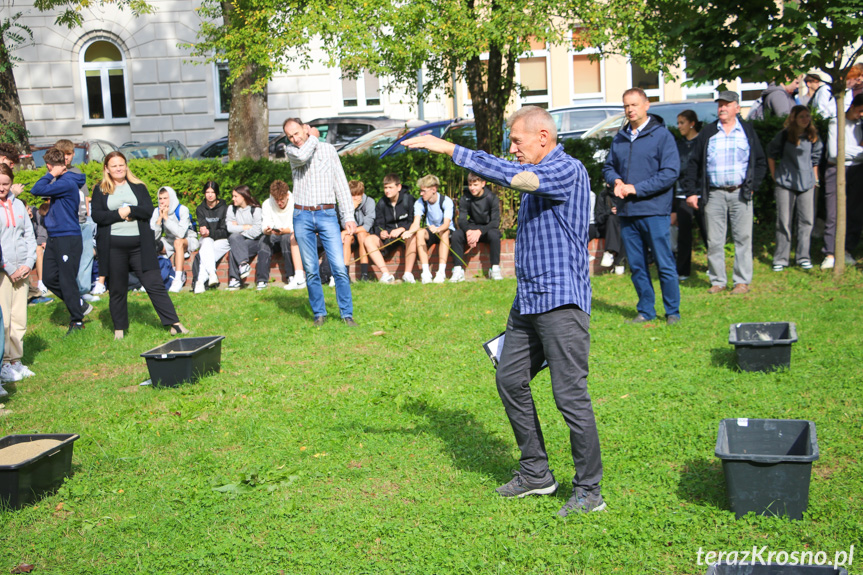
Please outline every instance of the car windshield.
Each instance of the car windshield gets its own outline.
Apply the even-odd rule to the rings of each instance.
[[[683,102],[670,104],[658,104],[651,107],[648,113],[661,117],[668,128],[677,128],[677,117],[683,110],[693,110],[697,115],[700,121],[705,124],[716,120],[717,105],[712,102]],[[625,123],[625,116],[621,113],[612,116],[594,126],[584,134],[582,138],[601,138],[615,135]]]
[[[171,147],[164,144],[141,144],[132,146],[124,146],[120,148],[120,151],[129,158],[144,159],[153,159],[160,160],[173,159],[178,155],[173,152]]]
[[[42,149],[33,151],[31,155],[35,167],[45,167],[44,155],[49,148]],[[85,163],[85,149],[76,147],[74,150],[74,156],[72,161],[72,165],[76,165]]]
[[[374,130],[364,135],[342,148],[339,152],[340,155],[346,155],[367,153],[379,155],[382,153],[403,135],[409,131],[406,127],[393,127]]]

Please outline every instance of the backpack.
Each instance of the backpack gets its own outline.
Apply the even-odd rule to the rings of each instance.
[[[444,213],[444,204],[446,199],[449,199],[453,204],[453,214],[452,218],[451,223],[455,224],[456,215],[455,204],[453,200],[447,196],[439,192],[438,191],[441,212]],[[426,225],[428,225],[428,210],[429,206],[427,201],[421,198],[424,206],[424,217],[426,221]]]
[[[197,223],[195,219],[192,215],[191,211],[189,212],[190,224],[190,229],[197,233],[198,229]],[[179,223],[180,219],[180,209],[181,205],[179,203],[175,209],[175,215]]]
[[[764,100],[763,93],[759,98],[754,101],[752,106],[748,114],[747,119],[748,121],[755,120],[763,120],[765,117]]]

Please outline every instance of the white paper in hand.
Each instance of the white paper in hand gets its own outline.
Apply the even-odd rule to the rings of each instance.
[[[504,332],[482,344],[484,349],[492,362],[493,366],[497,369],[502,353],[505,336],[505,332]],[[540,369],[545,369],[548,365],[547,361],[544,361]]]

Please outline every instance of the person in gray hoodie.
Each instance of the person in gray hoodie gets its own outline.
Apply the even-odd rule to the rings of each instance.
[[[229,260],[229,282],[228,289],[235,290],[242,288],[241,280],[246,278],[250,274],[251,268],[249,262],[252,257],[256,256],[259,248],[259,238],[263,232],[262,223],[262,210],[259,203],[251,196],[249,187],[244,185],[236,188],[232,191],[232,199],[233,205],[228,208],[226,219],[227,227],[229,234],[230,253]]]
[[[175,272],[173,283],[168,291],[173,292],[179,292],[185,283],[184,262],[193,252],[197,251],[199,244],[197,233],[191,225],[191,215],[189,209],[181,204],[174,189],[166,186],[161,188],[158,193],[158,205],[154,210],[150,222],[150,227],[154,232],[156,240],[160,240],[168,258],[172,260]]]
[[[15,197],[11,190],[14,179],[13,171],[3,163],[0,167],[0,249],[2,253],[2,273],[0,273],[0,309],[2,309],[2,321],[0,321],[0,336],[4,339],[0,354],[4,357],[0,370],[0,383],[17,381],[35,374],[20,362],[23,355],[23,341],[27,323],[27,312],[29,285],[28,277],[36,262],[36,246],[35,233],[26,207],[23,202]],[[0,398],[7,393],[0,386]]]
[[[775,182],[775,192],[777,212],[776,229],[776,247],[773,260],[773,271],[780,272],[789,265],[792,225],[795,217],[797,221],[797,232],[796,263],[805,270],[813,268],[810,257],[810,238],[814,220],[814,195],[818,177],[818,165],[823,147],[815,127],[811,121],[811,114],[806,106],[798,105],[793,107],[785,122],[784,129],[777,134],[767,147],[767,157],[768,167]]]

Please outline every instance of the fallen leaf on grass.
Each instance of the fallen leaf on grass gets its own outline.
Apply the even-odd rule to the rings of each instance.
[[[372,333],[373,336],[381,336],[385,334],[386,332],[382,330],[380,330]]]
[[[12,410],[9,410],[0,408],[0,417],[6,416],[11,414],[13,413]]]
[[[32,572],[35,566],[30,564],[22,563],[12,569],[11,572],[13,574],[19,574],[28,573]]]
[[[177,411],[173,411],[175,412],[171,412],[171,414],[177,416],[181,416],[181,412]]]
[[[304,451],[308,448],[305,446],[301,446],[300,449],[300,451]]]
[[[317,458],[322,457],[324,457],[328,455],[328,453],[324,452],[320,453],[316,453],[313,457]]]
[[[625,394],[622,396],[619,397],[622,399],[627,398],[629,395],[630,394]]]
[[[64,506],[64,502],[61,502],[57,504],[55,508],[55,511],[60,511],[62,510]]]

